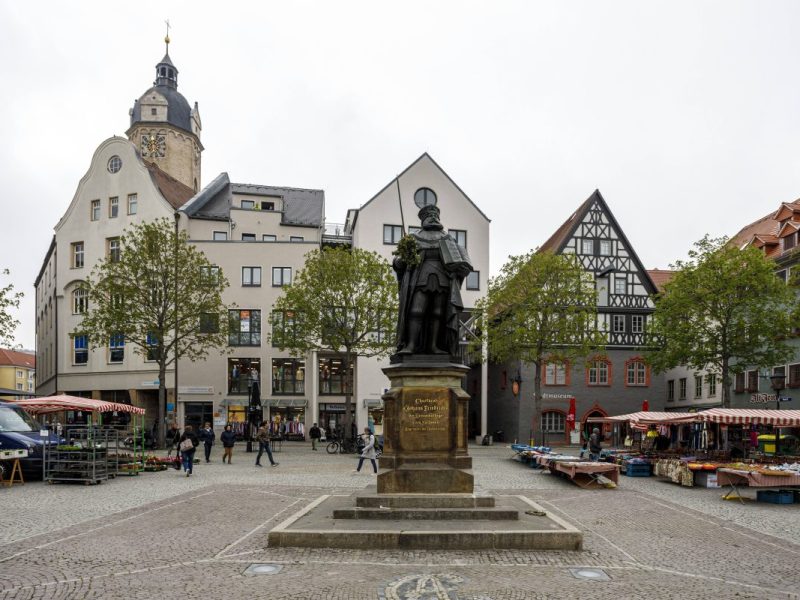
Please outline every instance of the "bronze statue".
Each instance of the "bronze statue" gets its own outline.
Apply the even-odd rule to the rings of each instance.
[[[399,281],[399,314],[397,330],[397,356],[420,354],[458,356],[459,313],[463,310],[460,288],[464,279],[472,270],[471,262],[465,248],[459,245],[449,233],[445,233],[439,219],[440,211],[435,205],[426,205],[418,213],[423,228],[408,235],[415,244],[401,241],[398,255],[392,263]]]

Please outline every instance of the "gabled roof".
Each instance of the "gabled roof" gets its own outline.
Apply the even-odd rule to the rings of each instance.
[[[42,265],[34,283],[34,287],[38,287],[40,281],[43,276],[51,256],[56,250],[56,237],[57,236],[53,235],[50,245],[45,255]]]
[[[795,222],[791,221],[786,221],[781,225],[777,235],[778,239],[794,233],[800,228],[800,223]]]
[[[35,354],[7,349],[0,349],[0,366],[14,366],[35,369],[36,363]]]
[[[648,272],[644,267],[630,242],[600,192],[597,188],[578,208],[536,252],[550,251],[554,253],[562,252],[567,242],[572,236],[594,203],[598,203],[614,228],[627,249],[634,264],[643,277],[642,283],[647,287],[650,294],[656,293],[657,289]]]
[[[651,269],[646,272],[659,292],[663,292],[664,286],[675,276],[676,271],[671,270]]]
[[[149,172],[154,183],[168,203],[176,210],[185,204],[190,199],[194,196],[195,192],[189,187],[184,184],[161,169],[154,163],[145,160],[144,163]]]
[[[363,210],[374,200],[383,193],[386,189],[395,184],[395,182],[418,163],[425,158],[429,159],[436,167],[452,184],[473,206],[477,211],[487,222],[492,222],[486,215],[469,197],[448,174],[427,152],[424,152],[396,177],[390,181],[371,198],[358,209]]]

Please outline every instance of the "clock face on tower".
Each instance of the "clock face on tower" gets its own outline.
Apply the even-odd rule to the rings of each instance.
[[[146,134],[141,137],[141,148],[140,148],[142,157],[149,157],[153,158],[165,156],[166,144],[164,135]]]

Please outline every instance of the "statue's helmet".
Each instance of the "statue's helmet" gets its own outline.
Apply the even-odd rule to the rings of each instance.
[[[419,210],[418,215],[421,222],[424,222],[428,217],[433,216],[438,220],[440,215],[440,211],[438,207],[434,205],[426,205]]]

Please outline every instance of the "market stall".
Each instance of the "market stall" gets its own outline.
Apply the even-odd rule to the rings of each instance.
[[[592,462],[583,460],[578,457],[553,453],[549,447],[514,444],[512,448],[515,452],[514,459],[535,468],[546,468],[552,473],[566,478],[582,488],[597,487],[613,488],[618,482],[619,471],[616,465],[603,462]]]
[[[730,490],[722,498],[727,500],[733,496],[743,501],[740,491],[740,487],[767,488],[779,488],[773,493],[766,493],[758,492],[757,500],[783,504],[789,504],[794,503],[796,494],[791,490],[785,490],[784,488],[800,487],[800,464],[788,465],[778,467],[762,468],[742,464],[718,469],[717,474],[719,486],[729,486]]]

